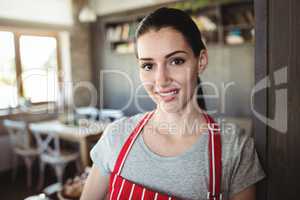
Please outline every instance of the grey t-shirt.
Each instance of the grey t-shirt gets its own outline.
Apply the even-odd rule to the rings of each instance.
[[[209,170],[208,143],[208,134],[202,134],[196,142],[186,151],[178,156],[168,157],[163,157],[156,154],[149,149],[144,142],[141,133],[137,138],[129,153],[122,169],[121,176],[138,184],[144,185],[145,187],[183,199],[199,200],[206,199],[208,190]],[[222,147],[222,181],[221,190],[223,194],[223,199],[229,199],[233,195],[264,178],[265,175],[261,167],[254,147],[254,143],[252,138],[242,133],[236,125],[236,131],[228,133],[222,131],[221,137]],[[113,123],[107,127],[100,139],[91,151],[90,155],[95,165],[99,167],[102,175],[109,175],[113,170],[118,155],[124,143],[132,131],[144,114],[138,114],[129,118],[123,118]]]

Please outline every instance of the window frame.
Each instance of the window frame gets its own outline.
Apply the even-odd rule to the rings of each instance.
[[[60,92],[61,88],[61,84],[63,81],[61,74],[62,70],[61,51],[61,42],[59,36],[59,32],[57,31],[40,30],[10,27],[6,27],[0,26],[0,31],[4,31],[11,32],[14,36],[15,59],[15,70],[16,72],[15,77],[16,75],[17,91],[18,99],[26,97],[24,95],[24,89],[22,79],[22,66],[21,62],[20,41],[20,37],[23,36],[36,36],[47,37],[51,37],[55,38],[56,42],[57,45],[56,50],[58,77],[58,88]],[[34,104],[53,103],[52,101],[47,101],[43,102],[41,101]],[[0,109],[1,110],[9,109],[9,106],[8,108]]]

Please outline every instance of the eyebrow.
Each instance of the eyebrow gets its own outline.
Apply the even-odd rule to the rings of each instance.
[[[168,58],[174,55],[175,54],[179,53],[183,53],[187,54],[187,52],[186,51],[178,50],[173,52],[172,52],[166,55],[165,58]],[[139,60],[153,60],[153,58],[139,58]]]

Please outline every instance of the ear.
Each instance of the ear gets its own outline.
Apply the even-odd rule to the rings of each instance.
[[[201,74],[206,68],[208,64],[208,54],[206,49],[203,49],[203,51],[202,49],[198,58],[198,74]]]

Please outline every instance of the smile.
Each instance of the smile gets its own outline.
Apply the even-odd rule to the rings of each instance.
[[[175,94],[177,94],[179,90],[177,89],[174,90],[169,92],[163,92],[157,93],[162,96],[167,96]]]
[[[169,102],[175,99],[176,95],[179,93],[179,89],[170,89],[172,90],[168,90],[157,92],[156,92],[162,99],[163,101],[168,102]]]

